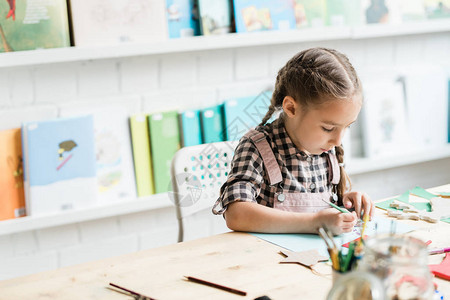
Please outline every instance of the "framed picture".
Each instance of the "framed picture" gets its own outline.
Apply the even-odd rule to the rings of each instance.
[[[402,82],[398,81],[378,81],[364,85],[364,101],[362,114],[363,118],[363,130],[364,152],[366,157],[375,157],[391,155],[402,153],[411,148],[412,141],[408,133],[407,118],[406,101]]]

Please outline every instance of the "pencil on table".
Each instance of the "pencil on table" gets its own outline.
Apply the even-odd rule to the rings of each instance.
[[[216,288],[233,293],[244,296],[245,296],[248,294],[244,291],[243,291],[232,288],[218,284],[214,283],[204,280],[190,276],[184,276],[187,280],[208,286]]]

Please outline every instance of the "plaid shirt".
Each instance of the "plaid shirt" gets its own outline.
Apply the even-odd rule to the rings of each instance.
[[[319,155],[309,155],[297,149],[286,132],[283,121],[279,118],[272,123],[256,127],[256,130],[265,134],[280,167],[283,179],[279,184],[271,186],[268,175],[264,167],[263,160],[254,143],[246,135],[241,139],[236,149],[231,165],[231,169],[226,182],[221,186],[220,195],[213,208],[213,214],[223,214],[226,210],[228,204],[238,201],[256,202],[269,207],[274,207],[275,193],[315,193],[331,191],[332,186],[328,179],[328,167],[327,154],[323,153]]]

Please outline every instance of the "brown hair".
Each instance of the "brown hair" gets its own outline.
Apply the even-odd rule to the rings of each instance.
[[[260,125],[264,125],[271,117],[273,113],[282,108],[283,99],[287,96],[291,96],[306,110],[313,106],[321,104],[332,99],[341,100],[345,100],[352,99],[356,96],[362,96],[362,88],[361,83],[355,71],[348,58],[343,54],[335,50],[326,48],[312,48],[300,52],[290,59],[279,71],[276,79],[275,88],[271,99],[271,103],[267,112]],[[342,146],[335,146],[337,159],[340,164],[341,179],[337,187],[337,194],[340,202],[342,205],[343,193],[351,188],[351,182],[343,166],[344,150]]]

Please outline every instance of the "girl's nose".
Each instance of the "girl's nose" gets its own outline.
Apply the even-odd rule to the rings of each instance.
[[[340,146],[342,142],[343,137],[345,133],[345,130],[341,130],[337,132],[336,133],[333,137],[333,139],[329,142],[334,146]]]

